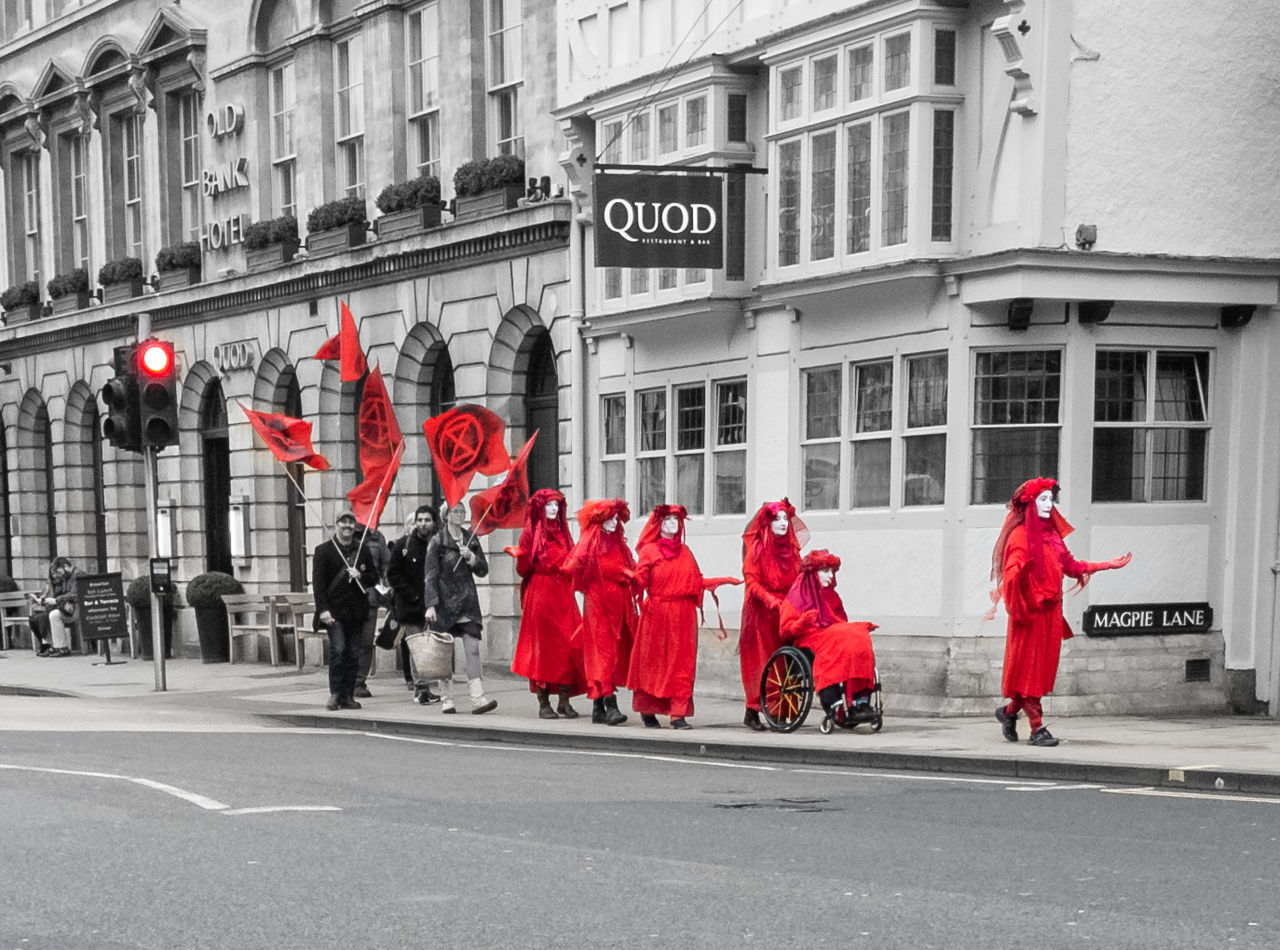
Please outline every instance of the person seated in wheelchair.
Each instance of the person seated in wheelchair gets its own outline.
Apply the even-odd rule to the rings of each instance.
[[[871,720],[877,716],[870,701],[876,688],[875,660],[870,634],[878,626],[868,622],[850,622],[835,587],[835,575],[841,566],[840,558],[821,548],[804,557],[799,575],[790,588],[780,608],[780,631],[783,639],[811,653],[814,688],[827,715],[833,718],[842,705],[855,720]]]

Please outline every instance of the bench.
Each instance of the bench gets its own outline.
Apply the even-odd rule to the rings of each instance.
[[[280,661],[276,632],[274,594],[222,594],[222,600],[227,613],[229,644],[229,661],[235,663],[235,640],[242,636],[268,637],[272,666],[278,666]]]
[[[31,640],[29,620],[32,602],[29,596],[22,592],[0,593],[0,650],[9,650],[16,641],[17,634]]]
[[[305,592],[285,592],[272,595],[275,609],[275,630],[285,637],[293,637],[297,667],[299,671],[303,670],[305,657],[303,641],[307,637],[320,638],[323,644],[327,644],[328,638],[326,631],[312,629],[310,616],[314,611],[314,599],[312,594]]]

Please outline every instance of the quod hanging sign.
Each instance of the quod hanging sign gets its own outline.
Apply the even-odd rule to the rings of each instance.
[[[723,265],[723,201],[722,176],[712,175],[642,174],[596,173],[594,181],[595,266],[636,268],[661,267],[722,269]]]

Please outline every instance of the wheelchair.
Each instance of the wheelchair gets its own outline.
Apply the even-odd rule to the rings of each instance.
[[[773,653],[766,664],[761,680],[761,713],[768,727],[774,731],[786,733],[794,732],[806,721],[814,701],[813,653],[805,648],[785,644]],[[825,736],[838,727],[852,730],[861,725],[868,725],[873,733],[880,731],[883,725],[881,686],[877,669],[874,686],[864,710],[851,706],[850,688],[846,682],[841,698],[829,707],[824,707],[820,730]]]

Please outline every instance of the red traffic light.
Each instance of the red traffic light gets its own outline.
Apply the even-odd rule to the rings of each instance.
[[[151,340],[143,342],[139,347],[137,353],[137,364],[142,373],[153,378],[164,378],[172,374],[174,367],[174,355],[172,345],[165,342]]]

